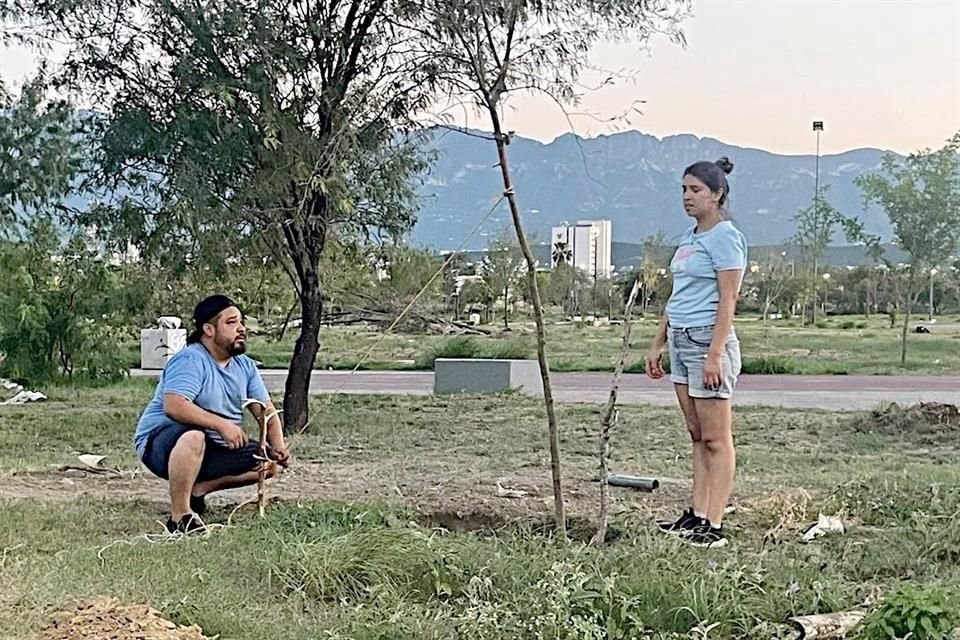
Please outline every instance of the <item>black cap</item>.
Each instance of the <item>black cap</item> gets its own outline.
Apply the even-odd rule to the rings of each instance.
[[[199,342],[203,334],[203,326],[212,320],[220,313],[227,308],[237,306],[235,302],[227,296],[220,294],[216,294],[208,297],[203,300],[196,305],[193,316],[195,330],[186,339],[188,344]]]

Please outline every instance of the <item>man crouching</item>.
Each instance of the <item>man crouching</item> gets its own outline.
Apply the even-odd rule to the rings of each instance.
[[[213,295],[200,302],[194,310],[194,330],[187,339],[187,346],[169,359],[161,375],[154,396],[143,412],[137,426],[134,441],[140,459],[151,472],[169,481],[171,513],[165,527],[172,533],[187,533],[204,527],[200,518],[206,510],[205,495],[215,491],[254,484],[258,479],[260,443],[247,437],[242,427],[244,400],[254,399],[263,403],[268,414],[275,411],[262,378],[253,361],[246,354],[246,332],[243,315],[231,299],[222,295]],[[267,450],[273,460],[286,468],[290,461],[279,418],[274,414],[267,426]],[[255,403],[248,407],[258,420],[263,409]],[[272,477],[274,465],[269,465],[268,477]]]

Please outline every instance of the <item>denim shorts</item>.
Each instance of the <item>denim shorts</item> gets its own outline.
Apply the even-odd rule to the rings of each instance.
[[[721,361],[721,383],[719,389],[714,390],[705,388],[703,379],[704,365],[713,336],[714,326],[707,326],[687,328],[668,327],[668,343],[671,373],[670,378],[674,384],[688,385],[688,396],[695,398],[712,398],[727,399],[731,398],[741,369],[740,343],[733,328],[727,338]]]
[[[196,481],[204,481],[229,476],[237,476],[258,468],[259,462],[254,456],[259,455],[259,442],[251,438],[246,446],[236,449],[231,449],[214,441],[207,435],[205,439],[205,446],[203,459]],[[151,434],[148,440],[141,460],[151,472],[163,479],[170,479],[168,470],[170,454],[181,436],[195,428],[177,424],[173,424],[161,428]]]

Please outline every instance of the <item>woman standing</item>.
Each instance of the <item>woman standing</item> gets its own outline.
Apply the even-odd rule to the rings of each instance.
[[[726,177],[733,169],[732,163],[725,157],[715,162],[697,162],[684,170],[682,191],[684,209],[697,223],[684,233],[671,262],[673,288],[657,333],[646,358],[646,370],[650,378],[659,379],[664,376],[661,360],[665,347],[669,349],[670,375],[693,445],[693,503],[675,520],[656,523],[662,531],[680,534],[685,541],[699,547],[722,547],[728,543],[721,521],[734,484],[735,454],[732,432],[731,399],[741,365],[740,347],[733,325],[736,304],[747,261],[747,245],[743,235],[730,221],[725,206],[731,190]]]

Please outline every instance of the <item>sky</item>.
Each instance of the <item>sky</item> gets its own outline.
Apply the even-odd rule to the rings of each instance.
[[[816,142],[812,120],[824,121],[820,152],[830,154],[867,146],[904,153],[939,146],[960,129],[960,0],[693,0],[694,15],[683,24],[688,46],[684,48],[663,38],[653,39],[648,52],[628,43],[599,45],[591,54],[592,65],[605,70],[630,72],[635,79],[586,93],[570,118],[548,98],[515,95],[505,116],[505,127],[518,135],[546,142],[571,131],[586,137],[634,129],[660,137],[683,133],[715,138],[730,144],[788,154],[813,154]],[[36,59],[24,50],[0,50],[0,78],[13,85],[36,67]],[[460,110],[450,112],[459,123],[486,129],[484,121]],[[628,112],[639,100],[642,113],[612,122],[608,119]],[[598,82],[600,75],[583,77],[586,85]]]

